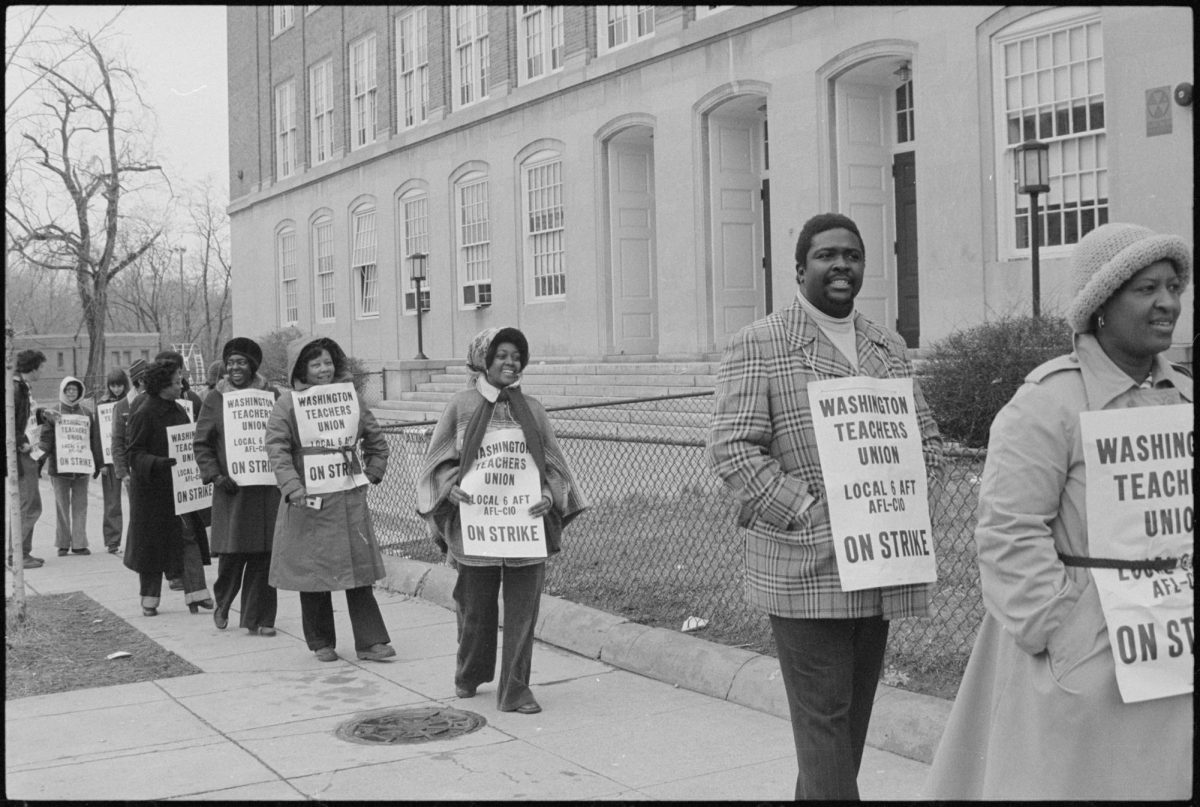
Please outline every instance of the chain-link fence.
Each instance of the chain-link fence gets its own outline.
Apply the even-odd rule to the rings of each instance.
[[[703,447],[712,408],[712,392],[548,410],[561,446],[592,506],[565,531],[563,551],[548,563],[546,592],[644,623],[678,630],[691,615],[709,623],[697,634],[711,640],[773,655],[775,650],[767,618],[744,601],[743,540],[735,524],[737,503],[708,467]],[[952,698],[982,616],[973,538],[975,502],[983,457],[981,452],[947,455],[941,477],[932,483],[933,521],[939,570],[930,619],[897,620],[892,627],[887,666],[889,683]],[[391,455],[386,480],[370,492],[373,519],[385,552],[437,563],[443,559],[415,511],[415,483],[434,423],[386,426]]]

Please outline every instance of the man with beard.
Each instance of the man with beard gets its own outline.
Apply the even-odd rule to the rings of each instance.
[[[839,573],[808,391],[809,382],[848,377],[900,378],[913,376],[904,341],[854,310],[854,300],[862,287],[866,260],[864,244],[855,221],[837,213],[814,216],[803,226],[795,250],[798,292],[791,306],[744,327],[730,342],[721,361],[708,446],[711,467],[742,503],[738,524],[744,528],[747,599],[769,615],[787,694],[799,768],[795,799],[858,799],[857,778],[891,618],[928,616],[929,584],[908,584],[844,591]],[[914,383],[915,406],[927,468],[940,462],[941,439],[918,386]]]

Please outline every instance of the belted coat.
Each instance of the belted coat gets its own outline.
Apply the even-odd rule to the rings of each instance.
[[[976,541],[985,614],[930,773],[928,796],[941,800],[1114,800],[1185,799],[1192,794],[1193,740],[1193,696],[1189,694],[1131,703],[1120,698],[1107,626],[1090,569],[1064,565],[1058,554],[1088,556],[1086,473],[1079,413],[1132,406],[1143,391],[1108,358],[1092,335],[1077,335],[1075,353],[1038,366],[993,422],[979,496]],[[1193,403],[1193,382],[1158,355],[1153,373],[1155,399],[1177,392],[1180,403]]]
[[[294,392],[285,390],[277,401],[267,425],[266,447],[281,495],[276,519],[269,583],[279,589],[306,592],[333,591],[369,586],[387,574],[373,528],[365,486],[345,491],[321,494],[322,505],[319,510],[287,502],[288,495],[305,489],[303,479],[305,452],[301,445],[295,413]],[[374,482],[382,480],[386,470],[389,446],[373,415],[359,397],[359,419],[353,464]],[[299,339],[288,345],[288,366],[295,369],[301,351],[312,339]],[[350,382],[353,378],[344,371],[333,383]],[[296,381],[293,373],[295,391],[307,390],[310,385]],[[338,354],[342,351],[330,340],[326,340]],[[334,365],[344,367],[344,358]]]
[[[243,485],[234,493],[228,493],[220,486],[214,486],[212,510],[211,551],[216,555],[235,553],[262,553],[271,551],[277,513],[279,509],[280,493],[277,485]],[[197,424],[195,443],[195,457],[203,482],[211,483],[219,476],[229,476],[224,415],[224,394],[238,391],[223,377],[205,396]],[[257,372],[246,389],[270,392],[277,401],[281,392]]]

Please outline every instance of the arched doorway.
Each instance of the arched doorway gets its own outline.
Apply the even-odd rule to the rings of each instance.
[[[888,55],[865,60],[838,75],[834,81],[835,137],[834,177],[839,210],[855,220],[865,241],[867,268],[863,287],[856,301],[856,308],[873,320],[900,333],[911,348],[919,344],[919,308],[916,189],[915,128],[912,63],[905,55]]]
[[[641,124],[625,127],[604,142],[611,300],[611,317],[609,326],[612,352],[627,355],[654,355],[658,352],[659,318],[657,288],[654,186],[654,147],[653,128]]]
[[[739,329],[767,313],[771,309],[769,261],[769,192],[766,97],[761,94],[743,94],[734,96],[711,109],[703,118],[708,171],[707,217],[709,222],[711,329],[714,349],[721,350]]]

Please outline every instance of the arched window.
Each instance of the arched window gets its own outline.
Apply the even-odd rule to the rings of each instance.
[[[522,213],[525,266],[530,275],[533,300],[564,297],[566,292],[566,278],[564,256],[564,216],[562,166],[561,156],[557,151],[542,150],[529,157],[522,165]]]
[[[457,180],[454,186],[457,211],[457,274],[460,283],[462,308],[472,308],[491,304],[492,298],[492,273],[490,257],[490,222],[488,176],[480,171],[471,171]]]
[[[996,129],[997,203],[1002,257],[1024,257],[1030,250],[1030,196],[1017,192],[1016,147],[1026,141],[1036,139],[1049,144],[1050,191],[1042,196],[1040,236],[1041,245],[1051,250],[1077,243],[1084,234],[1107,222],[1110,204],[1107,173],[1106,108],[1101,22],[1097,9],[1059,8],[1028,17],[1004,28],[993,37],[993,68]]]
[[[373,203],[366,203],[352,210],[350,225],[352,253],[350,263],[352,281],[355,292],[355,302],[359,319],[379,316],[379,282],[377,261],[376,210]]]
[[[416,286],[411,276],[411,265],[408,258],[415,253],[429,254],[428,199],[428,193],[422,189],[412,189],[401,195],[397,202],[397,220],[400,226],[400,246],[401,286],[405,289],[403,307],[406,314],[415,312],[417,307],[416,294]],[[429,285],[423,282],[421,286],[421,310],[426,311],[430,310],[430,296]]]
[[[335,298],[335,284],[332,220],[327,214],[315,219],[312,225],[312,247],[311,251],[315,284],[318,321],[325,323],[334,322],[336,313]]]
[[[276,259],[278,276],[280,280],[280,326],[295,325],[299,320],[298,286],[296,260],[296,229],[290,225],[278,230],[276,237]]]

